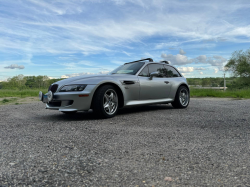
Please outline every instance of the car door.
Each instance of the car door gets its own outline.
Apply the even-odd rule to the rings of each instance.
[[[159,99],[161,99],[168,98],[171,88],[171,84],[168,79],[167,77],[163,76],[153,77],[153,79],[151,80],[149,79],[150,75],[150,73],[160,71],[158,70],[163,70],[165,69],[163,65],[161,64],[149,64],[142,70],[138,76],[138,77],[140,84],[140,100]]]

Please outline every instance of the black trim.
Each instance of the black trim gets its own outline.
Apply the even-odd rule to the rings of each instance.
[[[134,63],[148,60],[149,62],[153,62],[153,59],[151,58],[145,58],[147,59],[143,59],[139,60],[126,63],[124,64]]]
[[[124,84],[128,85],[135,84],[135,81],[124,80],[123,83]]]
[[[167,61],[161,61],[161,63],[169,64],[169,62]]]

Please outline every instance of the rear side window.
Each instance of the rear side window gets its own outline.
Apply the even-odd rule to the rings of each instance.
[[[172,68],[174,67],[164,65],[164,66],[167,70],[167,76],[170,77],[180,77],[180,75],[175,68]]]
[[[161,72],[165,69],[163,65],[159,64],[150,64],[148,65],[149,69],[149,75],[153,72],[158,72],[161,74],[157,77],[164,77]]]
[[[139,75],[139,76],[148,77],[149,77],[149,70],[147,65],[141,72]]]

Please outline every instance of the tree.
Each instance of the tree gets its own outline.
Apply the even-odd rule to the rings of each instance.
[[[250,49],[245,51],[239,50],[241,51],[235,51],[232,55],[232,56],[228,62],[225,66],[226,71],[228,71],[232,72],[235,77],[238,77],[238,79],[232,83],[231,87],[234,89],[239,89],[243,88],[250,87]]]
[[[225,69],[232,72],[236,78],[237,77],[250,78],[250,49],[245,51],[239,50],[241,51],[235,51],[232,55],[232,56],[228,62],[225,66]]]
[[[202,84],[203,88],[205,86],[211,86],[211,82],[209,78],[206,78],[202,79]]]

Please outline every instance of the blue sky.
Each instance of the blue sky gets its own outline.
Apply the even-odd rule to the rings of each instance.
[[[198,0],[92,0],[17,0],[13,1],[7,0],[0,0],[0,81],[19,74],[27,76],[34,75],[47,75],[54,78],[69,77],[78,75],[106,73],[112,70],[121,64],[150,56],[155,61],[168,60],[174,65],[187,77],[221,77],[223,73],[223,67],[234,51],[250,49],[250,0],[212,0],[208,1]]]

